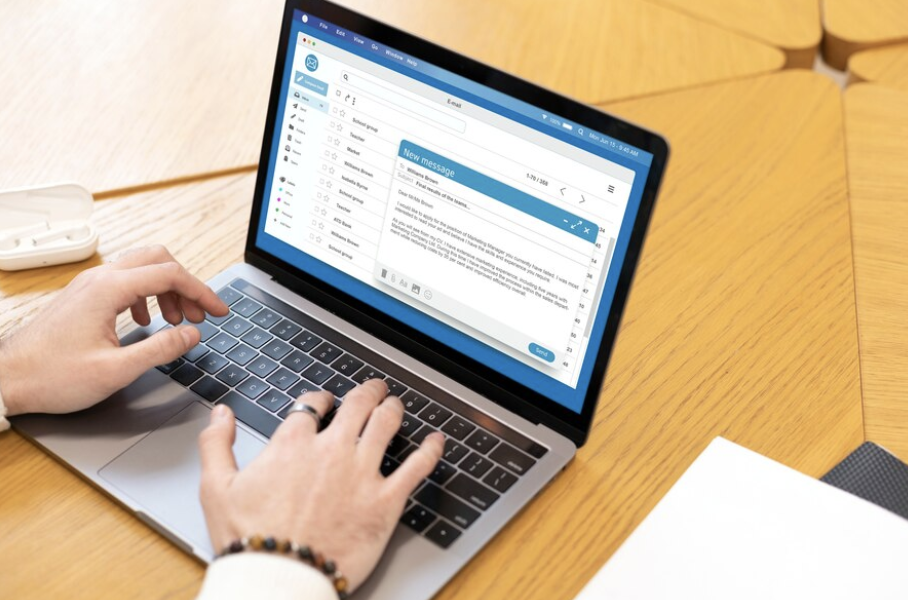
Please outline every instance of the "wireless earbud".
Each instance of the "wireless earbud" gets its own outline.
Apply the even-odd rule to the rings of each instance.
[[[62,227],[55,227],[46,232],[39,235],[35,235],[32,240],[33,246],[42,246],[58,240],[65,239],[69,241],[76,241],[88,238],[92,234],[88,225],[84,223],[68,224],[64,222]]]

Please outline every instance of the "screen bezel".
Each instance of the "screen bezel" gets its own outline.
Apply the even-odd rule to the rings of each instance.
[[[634,125],[355,12],[323,0],[287,0],[284,11],[245,250],[246,262],[272,274],[277,281],[329,311],[411,356],[420,356],[420,361],[502,406],[533,422],[542,424],[566,436],[579,447],[586,441],[631,284],[668,156],[668,147],[664,138]],[[464,77],[651,153],[653,157],[607,319],[581,411],[577,413],[554,401],[441,344],[412,327],[391,318],[352,296],[300,270],[256,246],[268,175],[270,154],[276,123],[285,61],[288,55],[290,32],[294,10],[301,10]]]

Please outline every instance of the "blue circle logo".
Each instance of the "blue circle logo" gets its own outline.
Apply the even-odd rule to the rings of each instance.
[[[305,66],[310,72],[314,72],[318,67],[319,62],[317,58],[314,54],[311,54],[306,57],[305,62]]]

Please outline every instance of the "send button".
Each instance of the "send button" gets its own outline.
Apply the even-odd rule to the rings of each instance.
[[[553,352],[535,343],[529,343],[529,350],[531,354],[540,358],[550,363],[554,362],[555,356]]]

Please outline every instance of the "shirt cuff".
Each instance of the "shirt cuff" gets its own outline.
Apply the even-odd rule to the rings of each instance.
[[[247,600],[258,597],[273,600],[337,600],[338,596],[332,584],[324,574],[309,565],[289,558],[261,553],[244,552],[217,559],[209,567],[197,600]]]

